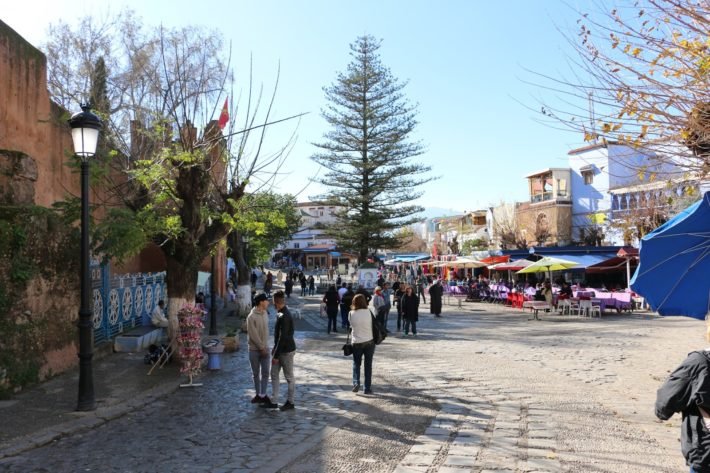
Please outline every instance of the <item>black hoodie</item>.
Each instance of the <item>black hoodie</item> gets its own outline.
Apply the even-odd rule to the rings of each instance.
[[[677,367],[657,392],[657,398],[655,406],[656,416],[662,420],[667,420],[676,412],[682,412],[681,439],[681,449],[688,465],[692,467],[697,473],[710,473],[710,430],[706,428],[699,410],[700,405],[706,412],[710,412],[710,351],[696,351],[690,353],[686,359]]]

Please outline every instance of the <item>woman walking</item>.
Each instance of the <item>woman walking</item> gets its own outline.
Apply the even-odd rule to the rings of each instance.
[[[409,330],[411,325],[412,334],[417,337],[417,332],[416,323],[418,319],[419,297],[415,294],[411,285],[406,288],[405,294],[402,297],[401,301],[402,309],[402,317],[404,320],[404,333],[406,337],[409,333]]]
[[[337,317],[340,300],[338,293],[334,285],[331,285],[326,292],[322,300],[322,301],[326,306],[326,311],[328,319],[327,332],[329,335],[331,332],[331,325],[333,333],[337,333]]]
[[[364,394],[372,394],[371,380],[372,376],[372,363],[375,350],[375,344],[373,339],[372,322],[372,316],[366,298],[361,294],[356,294],[353,299],[353,303],[349,315],[349,321],[352,329],[353,363],[352,392],[358,392],[361,386],[361,379],[360,374],[363,355],[365,360],[364,365]]]

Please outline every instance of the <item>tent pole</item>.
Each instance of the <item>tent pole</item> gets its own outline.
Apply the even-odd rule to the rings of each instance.
[[[626,264],[627,282],[627,289],[630,289],[630,258],[626,257]]]

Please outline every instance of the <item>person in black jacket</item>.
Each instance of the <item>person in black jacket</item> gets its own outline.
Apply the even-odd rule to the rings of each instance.
[[[322,300],[325,304],[328,320],[327,333],[331,334],[331,328],[334,333],[337,333],[337,317],[339,309],[340,301],[337,290],[334,285],[331,285],[326,292]]]
[[[435,315],[437,317],[441,317],[442,307],[442,302],[443,288],[439,280],[435,280],[431,287],[429,288],[430,302],[430,313]]]
[[[341,300],[341,328],[345,329],[349,328],[350,324],[349,323],[348,316],[352,303],[353,298],[355,294],[352,288],[352,284],[348,284],[346,288],[346,292],[342,295]]]
[[[404,335],[407,336],[409,332],[410,326],[414,336],[417,336],[416,322],[418,321],[419,297],[414,293],[413,286],[409,285],[406,288],[405,292],[401,299],[401,309],[402,317],[404,320]]]
[[[273,298],[273,302],[275,307],[278,312],[274,330],[274,346],[272,352],[272,367],[271,371],[272,391],[271,401],[267,404],[261,404],[261,407],[270,408],[278,408],[282,411],[294,409],[295,381],[293,367],[296,348],[294,337],[294,324],[293,319],[288,309],[285,304],[285,297],[284,292],[279,290],[274,293]],[[287,400],[282,406],[278,406],[279,391],[280,387],[279,373],[282,368],[288,385],[288,395]]]
[[[285,294],[287,298],[290,298],[291,292],[292,294],[293,285],[293,281],[290,276],[287,275],[284,285],[285,290]]]
[[[364,286],[359,286],[355,294],[359,294],[363,295],[368,303],[368,305],[372,298],[372,296],[371,295]]]
[[[657,417],[662,420],[667,420],[676,412],[682,413],[681,437],[681,450],[692,473],[710,473],[710,348],[703,351],[691,352],[688,356],[671,374],[657,392],[655,411]],[[710,324],[707,329],[707,337],[710,342]]]

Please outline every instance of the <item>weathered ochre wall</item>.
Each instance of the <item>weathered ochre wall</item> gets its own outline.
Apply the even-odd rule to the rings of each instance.
[[[559,204],[552,201],[548,203],[544,202],[532,204],[527,202],[516,206],[516,221],[521,231],[524,231],[525,236],[529,245],[540,245],[544,242],[537,242],[535,237],[537,220],[541,214],[546,215],[550,236],[544,244],[546,246],[566,245],[570,243],[571,229],[571,205],[567,204]]]
[[[69,115],[50,101],[46,83],[46,58],[42,53],[26,41],[7,25],[0,20],[0,149],[22,152],[35,162],[36,174],[34,204],[49,207],[55,202],[64,198],[67,193],[79,194],[79,178],[66,164],[66,158],[72,149],[71,136],[66,120]]]

